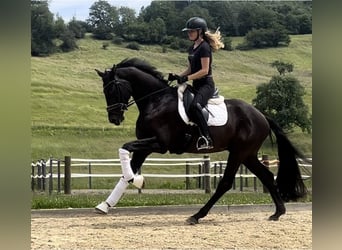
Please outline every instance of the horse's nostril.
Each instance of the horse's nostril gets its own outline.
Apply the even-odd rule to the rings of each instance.
[[[115,119],[110,117],[109,120],[110,123],[115,123]]]

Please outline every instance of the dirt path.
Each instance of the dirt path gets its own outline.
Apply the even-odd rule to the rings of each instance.
[[[290,211],[276,222],[266,220],[271,212],[249,212],[239,213],[235,212],[211,213],[194,226],[186,225],[185,221],[189,214],[174,214],[159,214],[125,215],[116,214],[115,210],[106,216],[89,213],[49,216],[32,215],[31,222],[31,249],[152,249],[180,249],[189,248],[196,249],[200,248],[221,249],[308,249],[312,249],[312,210]]]

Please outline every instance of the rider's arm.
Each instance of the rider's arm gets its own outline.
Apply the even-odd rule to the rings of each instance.
[[[189,62],[187,69],[178,75],[181,76],[186,76],[190,74],[191,72],[191,67]]]
[[[190,75],[188,75],[188,80],[194,80],[199,79],[207,75],[209,71],[210,58],[208,57],[202,57],[201,60],[201,64],[202,68],[198,71]]]

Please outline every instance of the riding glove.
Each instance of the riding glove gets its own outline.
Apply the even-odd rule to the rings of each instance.
[[[179,77],[179,76],[173,73],[169,73],[168,77],[168,81],[173,81],[178,79]]]
[[[177,84],[181,84],[188,81],[188,76],[178,76],[177,82],[179,83]]]
[[[188,81],[188,76],[180,76],[176,74],[172,73],[169,73],[168,80],[171,81],[177,80],[178,84],[181,84],[187,81]]]

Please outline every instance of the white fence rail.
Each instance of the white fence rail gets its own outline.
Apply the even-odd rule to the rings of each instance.
[[[120,159],[85,159],[66,157],[64,160],[53,159],[41,160],[31,164],[31,188],[34,192],[35,189],[52,192],[53,186],[53,179],[57,179],[57,192],[61,192],[61,179],[64,179],[64,193],[70,193],[71,189],[70,184],[70,178],[88,178],[88,188],[92,189],[92,178],[111,178],[122,177]],[[144,169],[149,166],[169,167],[176,166],[185,166],[185,174],[143,173],[144,176],[150,178],[185,178],[186,182],[186,189],[189,189],[189,183],[191,178],[196,178],[199,182],[198,187],[205,189],[206,192],[210,192],[212,177],[214,188],[223,175],[226,165],[226,161],[217,161],[211,162],[207,155],[202,158],[179,158],[175,159],[163,158],[147,158],[143,165]],[[256,176],[248,171],[242,165],[235,178],[240,180],[240,190],[243,191],[243,181],[244,179],[247,187],[248,179],[252,178],[255,192],[256,190]],[[307,179],[311,177],[312,170],[312,164],[304,163],[299,161],[302,173],[302,178]],[[99,167],[118,167],[117,170],[120,173],[93,173],[93,170]],[[268,160],[268,158],[263,156],[260,160],[270,169],[278,167],[278,160]],[[197,166],[197,173],[191,173],[190,169]],[[76,170],[81,168],[84,170],[81,174]],[[88,172],[84,173],[85,168]]]

